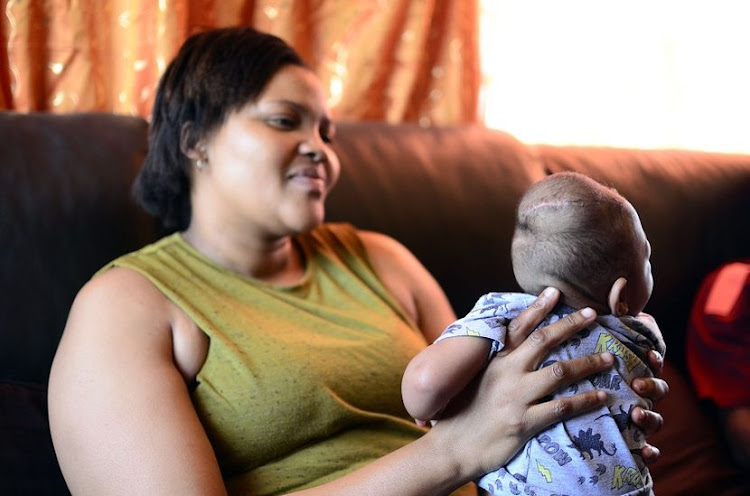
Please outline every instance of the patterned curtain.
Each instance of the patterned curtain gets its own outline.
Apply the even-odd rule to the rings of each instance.
[[[187,35],[208,28],[247,24],[278,35],[294,46],[321,77],[335,118],[343,120],[385,120],[389,122],[418,122],[423,125],[476,122],[480,79],[478,52],[478,0],[51,0],[0,0],[0,34],[5,42],[0,55],[0,109],[55,112],[98,111],[148,116],[158,78]]]

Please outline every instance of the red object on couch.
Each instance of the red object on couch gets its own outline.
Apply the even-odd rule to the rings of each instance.
[[[707,277],[696,297],[686,341],[686,353],[688,368],[699,398],[709,400],[719,408],[731,408],[750,405],[750,261],[738,261],[721,266]]]

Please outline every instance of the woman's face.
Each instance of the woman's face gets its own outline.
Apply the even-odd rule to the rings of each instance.
[[[257,99],[230,113],[222,124],[194,149],[206,159],[207,166],[192,173],[193,219],[212,218],[219,221],[223,229],[235,229],[270,237],[279,237],[308,231],[324,221],[324,203],[328,193],[338,179],[340,169],[339,160],[329,144],[335,130],[328,115],[325,97],[320,82],[309,69],[288,64],[277,72]]]

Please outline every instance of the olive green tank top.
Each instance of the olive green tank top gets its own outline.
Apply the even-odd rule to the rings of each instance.
[[[326,224],[295,239],[305,255],[306,269],[302,282],[290,287],[273,286],[226,270],[200,254],[177,233],[109,264],[141,272],[181,309],[211,338],[207,359],[198,376],[192,399],[214,448],[230,494],[277,495],[322,484],[366,464],[418,438],[423,432],[408,416],[401,402],[400,381],[408,361],[426,345],[421,333],[398,306],[373,271],[355,229],[347,224]]]

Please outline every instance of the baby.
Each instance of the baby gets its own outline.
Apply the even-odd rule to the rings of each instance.
[[[630,413],[634,406],[652,407],[629,387],[634,377],[651,375],[645,356],[651,348],[664,355],[664,340],[635,318],[644,308],[651,295],[653,283],[649,259],[651,249],[634,207],[614,190],[578,173],[557,173],[531,186],[519,204],[512,246],[513,270],[518,283],[526,293],[490,293],[482,296],[468,315],[449,326],[440,338],[411,361],[405,373],[402,388],[405,406],[414,419],[435,420],[452,397],[472,380],[465,371],[478,370],[503,347],[507,324],[534,301],[536,295],[550,285],[561,290],[561,302],[540,327],[554,322],[582,308],[591,306],[599,315],[597,322],[560,346],[540,367],[562,360],[608,351],[617,359],[612,370],[591,377],[555,394],[558,398],[596,389],[608,391],[607,406],[552,426],[532,439],[507,465],[478,479],[477,484],[491,494],[575,495],[584,494],[632,495],[652,494],[653,482],[640,454],[645,442],[642,432],[630,423]],[[461,346],[464,340],[476,340],[477,346]]]

